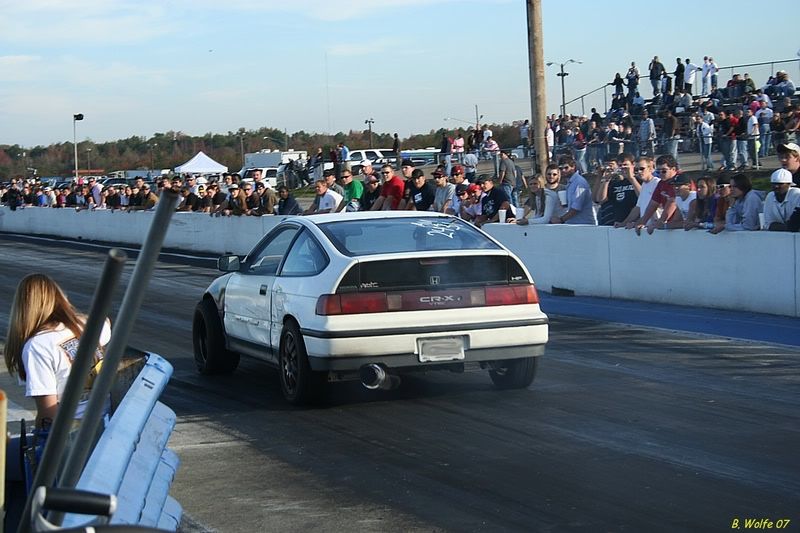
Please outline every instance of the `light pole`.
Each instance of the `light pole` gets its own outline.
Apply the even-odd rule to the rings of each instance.
[[[155,150],[158,147],[157,143],[154,143],[150,145],[151,159],[151,170],[155,170],[154,158],[154,154]]]
[[[565,62],[561,63],[553,62],[547,62],[546,65],[549,66],[556,64],[560,65],[560,72],[556,74],[561,78],[561,90],[562,96],[561,115],[564,116],[566,115],[566,111],[565,106],[566,106],[565,97],[565,77],[569,75],[569,73],[564,71],[565,65],[572,63],[582,64],[582,61],[578,60],[570,59]]]
[[[84,115],[80,113],[73,115],[73,134],[74,156],[74,160],[75,180],[78,181],[78,155],[76,135],[76,122],[84,120]]]
[[[90,171],[91,169],[91,160],[90,158],[92,149],[91,148],[87,148],[86,150],[87,154],[87,171]]]
[[[370,119],[365,120],[365,124],[367,124],[369,129],[369,148],[373,148],[373,137],[372,126],[374,123],[374,119],[372,118],[368,118]]]

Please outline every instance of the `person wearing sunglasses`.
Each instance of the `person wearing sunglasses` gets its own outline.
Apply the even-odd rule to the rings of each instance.
[[[606,157],[602,175],[594,191],[594,202],[601,204],[598,213],[599,225],[610,226],[623,222],[636,204],[641,186],[635,176],[634,169],[635,163],[633,154],[625,153],[615,157],[609,153]]]
[[[364,190],[364,186],[362,182],[353,179],[352,171],[346,167],[341,170],[340,182],[344,191],[344,202],[340,205],[340,210],[344,210],[348,212],[353,212],[361,210],[361,200]]]
[[[656,166],[659,173],[660,180],[653,193],[650,201],[643,214],[636,223],[635,228],[637,235],[645,227],[650,235],[656,227],[664,229],[669,221],[676,215],[676,189],[673,181],[679,172],[677,161],[671,155],[661,155],[656,161]],[[661,214],[656,214],[660,208]]]
[[[597,225],[597,220],[594,212],[591,191],[588,182],[578,171],[576,161],[570,156],[562,156],[559,160],[559,169],[563,177],[567,179],[567,212],[560,216],[553,216],[550,223],[557,224],[574,224]]]
[[[380,195],[372,205],[371,210],[397,210],[403,197],[405,189],[405,185],[404,181],[394,174],[394,171],[391,165],[385,164],[381,169],[381,174],[383,178],[383,182]],[[407,160],[403,160],[401,167],[411,167],[413,170],[413,163]]]
[[[636,161],[633,168],[635,177],[641,184],[636,204],[630,211],[627,217],[621,222],[615,223],[614,227],[619,228],[633,229],[638,221],[649,205],[654,192],[661,179],[653,175],[654,165],[652,157],[648,156],[640,156]],[[656,215],[659,216],[660,212],[656,210]]]

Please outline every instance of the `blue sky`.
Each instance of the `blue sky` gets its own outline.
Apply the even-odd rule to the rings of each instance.
[[[173,130],[195,135],[263,127],[331,133],[364,128],[364,119],[373,118],[376,131],[407,134],[460,124],[444,117],[473,121],[476,104],[485,121],[503,124],[529,115],[526,4],[523,0],[171,0],[156,2],[148,0],[0,0],[0,144],[39,145],[72,140],[72,113],[83,113],[86,119],[78,125],[78,139],[98,142]],[[643,70],[654,54],[671,70],[677,55],[701,62],[703,54],[713,55],[720,66],[797,57],[800,39],[796,30],[796,2],[776,0],[760,14],[755,3],[736,0],[705,3],[681,0],[659,3],[543,0],[545,61],[561,62],[573,58],[584,62],[568,67],[567,100],[602,85],[634,60]],[[561,94],[555,66],[546,69],[548,113],[558,112]],[[747,69],[760,84],[770,72],[769,66]],[[602,91],[586,101],[586,109],[604,106]],[[796,82],[800,77],[797,63],[784,67]],[[568,107],[568,112],[581,113],[580,102]]]

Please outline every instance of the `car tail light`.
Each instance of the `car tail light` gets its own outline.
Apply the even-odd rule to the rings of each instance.
[[[486,287],[486,306],[524,304],[535,304],[539,302],[537,293],[533,285],[512,285],[508,286]]]
[[[388,311],[403,311],[445,309],[526,304],[539,304],[537,291],[532,284],[521,285],[493,286],[482,288],[427,291],[363,292],[321,295],[317,302],[316,313],[323,316],[350,314],[377,313]]]
[[[316,313],[320,315],[332,315],[351,314],[374,313],[388,311],[387,298],[386,292],[371,292],[369,293],[352,293],[323,295],[318,300],[316,308]]]

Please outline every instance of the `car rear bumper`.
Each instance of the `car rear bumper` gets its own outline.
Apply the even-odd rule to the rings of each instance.
[[[421,368],[427,366],[434,367],[449,363],[481,362],[486,361],[514,359],[543,355],[545,351],[545,344],[505,347],[499,348],[488,348],[465,350],[465,358],[461,360],[429,362],[420,362],[418,354],[374,355],[366,355],[354,357],[325,357],[309,356],[309,362],[313,371],[356,371],[366,364],[371,363],[382,364],[389,368],[405,368],[412,367]]]
[[[368,363],[382,363],[389,367],[427,366],[448,362],[474,362],[520,358],[542,355],[548,338],[547,318],[512,325],[506,322],[503,327],[486,328],[482,325],[466,325],[456,329],[451,326],[445,330],[429,327],[418,331],[406,329],[388,329],[383,332],[372,332],[368,335],[356,336],[351,332],[317,332],[302,330],[310,363],[313,370],[355,370]],[[460,338],[463,344],[463,358],[439,361],[420,361],[420,341],[441,338]]]

